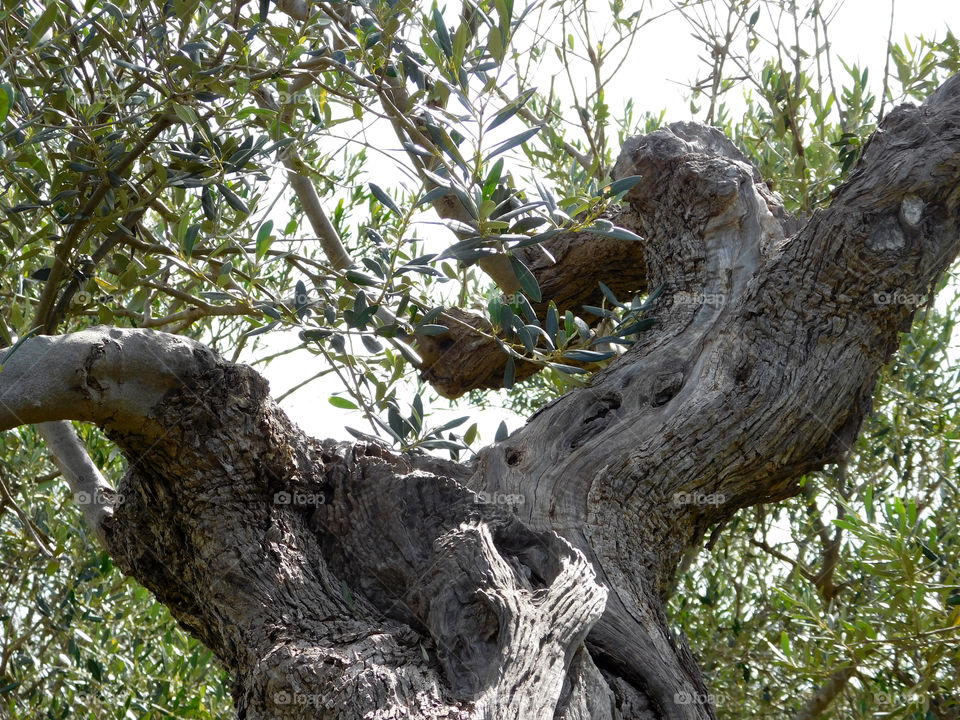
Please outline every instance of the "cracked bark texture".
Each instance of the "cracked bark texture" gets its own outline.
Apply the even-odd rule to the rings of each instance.
[[[708,692],[683,637],[670,628],[662,605],[678,566],[702,544],[705,531],[742,507],[795,495],[801,474],[843,457],[869,407],[877,375],[913,317],[914,306],[889,299],[923,297],[954,258],[960,245],[960,78],[952,78],[921,107],[899,107],[885,119],[832,204],[799,228],[745,157],[716,129],[680,123],[626,142],[615,173],[645,178],[626,197],[644,241],[643,275],[648,286],[666,286],[651,310],[658,327],[584,387],[555,400],[504,441],[484,450],[472,466],[392,453],[378,445],[323,442],[307,437],[271,402],[263,378],[189,340],[150,331],[97,328],[56,338],[31,338],[6,356],[0,379],[0,428],[67,418],[98,423],[122,449],[130,464],[107,513],[90,514],[118,566],[153,591],[185,628],[202,640],[234,674],[239,718],[611,718],[713,718]]]

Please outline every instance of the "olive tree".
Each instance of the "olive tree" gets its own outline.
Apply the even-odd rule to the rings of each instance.
[[[0,88],[9,199],[2,229],[7,273],[0,423],[5,430],[35,423],[96,536],[118,568],[148,589],[230,674],[238,717],[714,717],[713,702],[693,653],[666,616],[678,571],[743,508],[778,503],[808,491],[808,473],[845,460],[870,409],[879,373],[957,253],[960,79],[910,85],[912,64],[900,54],[905,93],[926,99],[885,112],[871,135],[863,83],[851,93],[830,139],[825,118],[838,92],[810,103],[816,134],[806,147],[801,94],[812,82],[799,65],[764,67],[757,85],[766,108],[747,117],[774,130],[758,144],[747,124],[731,130],[740,147],[711,125],[679,121],[636,136],[625,118],[618,155],[612,155],[602,73],[646,20],[613,6],[612,43],[592,38],[588,10],[558,6],[563,26],[578,21],[596,86],[573,104],[583,136],[567,137],[560,100],[507,77],[530,57],[514,49],[540,7],[465,3],[459,17],[405,3],[168,4],[122,8],[110,2],[13,8],[2,19],[9,80]],[[372,426],[349,443],[310,439],[277,407],[259,373],[235,361],[244,344],[290,326],[351,392],[334,404],[363,407]],[[403,408],[400,397],[411,372],[444,398],[528,381],[559,392],[521,427],[463,460],[477,430],[429,425],[420,392]],[[98,426],[127,462],[115,483],[102,474],[67,419]],[[403,191],[358,181],[369,152],[403,152]],[[730,52],[730,32],[709,87],[708,121],[722,121],[723,61],[750,62]],[[815,692],[802,712],[818,715],[856,672],[844,666]],[[295,198],[283,231],[270,211],[274,162]],[[759,8],[737,3],[729,11],[747,40],[759,38]],[[451,233],[443,248],[420,231],[426,207]],[[393,138],[358,154],[353,137],[367,129]],[[794,155],[786,203],[771,172],[785,170],[784,147]],[[556,47],[566,66],[578,43],[572,35]],[[517,149],[541,176],[521,177]],[[816,586],[832,593],[830,572]]]

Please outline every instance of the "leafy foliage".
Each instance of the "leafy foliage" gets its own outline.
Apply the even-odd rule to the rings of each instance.
[[[0,347],[38,331],[56,332],[104,322],[190,334],[234,356],[290,334],[320,369],[311,379],[336,376],[341,388],[328,399],[333,409],[361,409],[369,424],[353,434],[462,458],[483,439],[470,410],[448,422],[430,417],[442,401],[418,380],[416,341],[447,332],[450,306],[475,312],[507,358],[500,400],[525,415],[610,362],[650,326],[654,296],[620,297],[601,285],[602,304],[562,312],[544,293],[522,252],[566,229],[637,240],[608,217],[636,179],[610,180],[615,153],[626,136],[658,128],[666,113],[612,101],[611,82],[627,70],[633,44],[660,26],[661,6],[543,1],[466,0],[457,7],[397,0],[271,2],[89,0],[82,8],[60,0],[5,3],[0,14],[0,266]],[[957,544],[948,509],[955,506],[955,377],[948,374],[949,317],[930,311],[883,382],[882,398],[845,470],[809,478],[804,500],[742,514],[691,572],[681,577],[674,618],[709,665],[721,715],[784,716],[835,670],[856,666],[830,710],[837,717],[946,715],[956,704]],[[230,703],[208,654],[180,633],[162,608],[117,573],[87,535],[29,429],[3,437],[2,561],[6,571],[0,644],[0,705],[14,717],[215,717]],[[805,214],[824,204],[854,163],[878,120],[896,101],[921,98],[960,68],[956,36],[890,42],[888,73],[846,64],[829,49],[830,12],[825,3],[719,2],[669,4],[706,48],[704,74],[691,83],[691,114],[725,129],[783,195],[789,210]],[[98,435],[87,440],[100,466],[116,476],[122,469]],[[522,362],[543,368],[528,381],[515,381]],[[833,567],[817,584],[819,555]],[[497,401],[475,392],[472,409]]]
[[[957,638],[960,621],[960,541],[955,516],[960,494],[957,478],[956,438],[960,383],[953,362],[956,300],[942,314],[931,308],[904,341],[901,352],[882,377],[876,404],[845,467],[806,477],[805,494],[786,503],[742,511],[712,550],[684,575],[674,602],[674,617],[705,660],[719,717],[781,717],[795,715],[808,697],[834,674],[850,672],[830,710],[830,716],[848,718],[898,717],[903,718],[951,717],[960,707],[955,680],[960,663]]]
[[[36,432],[27,427],[0,436],[5,468],[0,473],[4,511],[0,518],[0,560],[5,581],[0,588],[0,707],[8,718],[155,718],[175,716],[208,719],[223,717],[232,705],[226,678],[213,662],[210,652],[179,629],[164,606],[155,601],[146,590],[121,575],[88,529],[74,501],[48,462]],[[120,460],[103,439],[88,430],[86,439],[96,462],[108,472],[120,473]],[[15,498],[18,512],[12,511]]]

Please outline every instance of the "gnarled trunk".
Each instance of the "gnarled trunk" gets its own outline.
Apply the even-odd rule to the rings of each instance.
[[[584,388],[564,395],[468,466],[424,456],[400,456],[373,444],[322,443],[305,436],[269,399],[266,384],[254,371],[225,361],[195,342],[150,331],[98,328],[62,337],[29,339],[8,355],[0,379],[0,428],[67,418],[95,422],[124,450],[130,468],[114,494],[96,477],[72,478],[117,565],[152,590],[186,628],[209,646],[236,677],[236,705],[241,718],[710,718],[714,713],[694,658],[666,621],[662,603],[677,568],[702,542],[705,530],[747,505],[790,497],[801,474],[842,457],[867,412],[876,376],[923,297],[960,246],[960,78],[953,78],[920,108],[905,106],[888,115],[829,209],[815,214],[799,231],[749,162],[717,130],[681,123],[627,142],[616,172],[644,178],[626,197],[645,242],[641,280],[665,288],[651,311],[659,326]]]

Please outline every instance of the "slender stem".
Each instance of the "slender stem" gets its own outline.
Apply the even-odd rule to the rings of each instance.
[[[856,674],[857,670],[855,664],[835,670],[808,700],[800,711],[794,716],[794,720],[813,720],[821,716],[846,687],[852,677]]]
[[[878,123],[884,116],[885,106],[890,92],[889,87],[890,65],[895,9],[895,0],[891,0],[890,5],[890,19],[886,50],[886,56],[884,72],[883,88],[880,107],[878,114]]]
[[[24,527],[35,541],[40,552],[46,557],[50,558],[55,557],[49,547],[49,540],[17,503],[5,483],[2,473],[0,473],[0,499],[2,499],[4,505],[9,505],[20,520]]]
[[[65,478],[88,523],[102,543],[106,546],[103,523],[112,515],[115,493],[113,489],[93,462],[70,422],[66,421],[40,423],[37,428],[47,447],[55,463]]]

